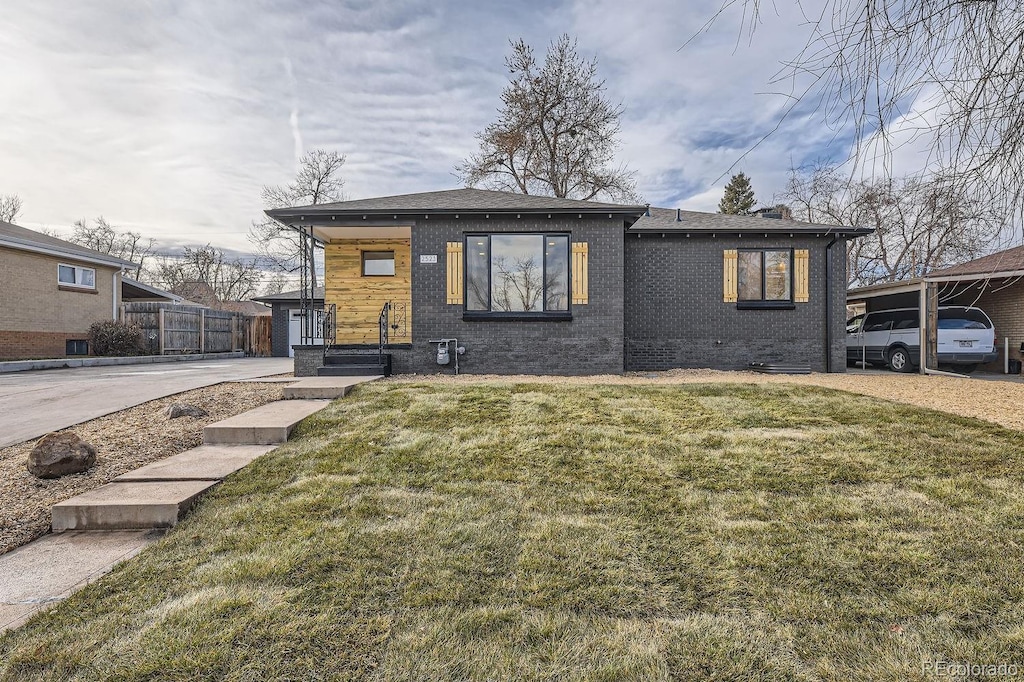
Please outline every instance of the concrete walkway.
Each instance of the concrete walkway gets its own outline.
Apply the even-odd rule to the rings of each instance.
[[[115,481],[53,506],[52,526],[55,532],[0,557],[0,631],[18,626],[37,611],[59,601],[158,539],[165,528],[173,527],[207,490],[286,440],[297,423],[330,404],[328,400],[282,400],[210,425],[203,431],[206,444],[117,477]],[[327,382],[316,382],[316,390],[345,394],[355,385],[379,377],[340,377]],[[232,443],[214,445],[211,440]]]
[[[162,531],[148,530],[138,530],[107,533],[86,533],[80,532],[49,535],[0,556],[0,632],[20,625],[36,612],[62,600],[77,590],[108,572],[119,562],[132,557],[162,536]]]
[[[283,389],[284,399],[326,399],[331,400],[344,397],[358,384],[383,378],[382,376],[317,376],[297,379]]]
[[[189,390],[225,382],[290,372],[293,367],[291,358],[244,358],[166,365],[139,365],[116,367],[97,367],[23,372],[0,375],[0,448],[39,437],[48,432],[65,428],[152,400]]]

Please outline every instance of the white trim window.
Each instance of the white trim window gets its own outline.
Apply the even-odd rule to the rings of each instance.
[[[58,264],[58,285],[63,286],[95,290],[95,269],[85,267],[62,264]]]

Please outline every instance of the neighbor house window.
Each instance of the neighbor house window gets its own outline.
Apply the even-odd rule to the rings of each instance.
[[[395,267],[395,258],[394,251],[362,251],[362,276],[394,276],[396,272]]]
[[[569,311],[569,234],[491,234],[487,235],[467,235],[465,241],[466,276],[465,303],[467,312],[504,314],[567,315]]]
[[[62,264],[58,264],[58,281],[59,285],[85,289],[95,289],[95,269]]]
[[[66,339],[66,355],[70,356],[75,355],[88,355],[89,352],[88,347],[88,340],[76,340]]]
[[[792,301],[792,250],[739,250],[738,255],[738,301]]]

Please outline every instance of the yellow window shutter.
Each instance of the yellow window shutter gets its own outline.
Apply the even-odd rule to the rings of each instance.
[[[737,301],[738,295],[738,251],[735,249],[728,249],[724,251],[723,300],[728,303]]]
[[[462,242],[447,242],[447,304],[463,304],[463,246]]]
[[[572,304],[588,304],[588,243],[584,242],[574,242],[572,245]]]
[[[794,251],[794,302],[808,302],[809,298],[809,250],[805,249],[799,249]]]

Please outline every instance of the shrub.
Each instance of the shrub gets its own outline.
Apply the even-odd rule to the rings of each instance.
[[[126,356],[137,355],[141,353],[142,332],[139,327],[119,321],[108,320],[91,324],[88,333],[90,345],[93,353],[98,356]]]

